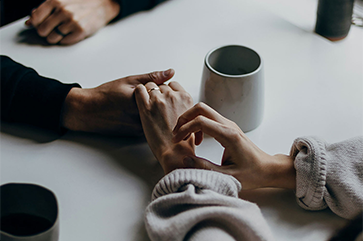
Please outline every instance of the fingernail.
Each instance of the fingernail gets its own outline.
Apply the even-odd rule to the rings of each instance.
[[[187,156],[183,159],[184,166],[185,165],[187,167],[194,167],[195,163],[193,159],[191,157]]]
[[[163,72],[164,77],[168,77],[170,75],[171,71],[171,69],[169,69]]]

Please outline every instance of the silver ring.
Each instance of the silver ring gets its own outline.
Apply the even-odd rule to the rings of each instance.
[[[58,26],[54,28],[54,30],[57,34],[62,36],[63,37],[67,36],[67,34],[63,34],[58,28]]]
[[[156,90],[160,90],[160,88],[158,87],[154,87],[152,88],[149,90],[148,91],[149,94],[150,92]]]

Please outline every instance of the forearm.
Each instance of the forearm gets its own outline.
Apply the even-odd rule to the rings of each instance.
[[[238,198],[238,193],[241,187],[240,183],[231,176],[212,171],[193,169],[178,169],[165,176],[156,186],[153,192],[152,201],[146,210],[146,214],[145,218],[147,230],[151,239],[160,241],[165,240],[194,240],[221,240],[220,237],[236,240],[268,240],[272,239],[272,235],[259,209],[256,205]]]

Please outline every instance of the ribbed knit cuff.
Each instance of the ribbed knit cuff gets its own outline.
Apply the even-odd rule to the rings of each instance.
[[[152,200],[154,200],[161,196],[176,192],[182,188],[186,185],[191,184],[201,189],[207,189],[212,190],[221,194],[234,197],[238,197],[238,193],[242,187],[239,181],[232,176],[220,173],[214,171],[197,169],[177,169],[167,175],[161,179],[155,187],[152,194]]]
[[[295,158],[294,164],[296,171],[296,195],[298,204],[304,209],[313,210],[319,210],[324,209],[328,206],[324,200],[324,192],[326,183],[327,171],[327,160],[325,142],[315,137],[302,137],[295,140],[289,154]]]

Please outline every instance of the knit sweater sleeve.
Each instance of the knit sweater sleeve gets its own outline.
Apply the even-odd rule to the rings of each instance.
[[[294,163],[296,171],[296,195],[298,204],[303,208],[309,210],[321,210],[328,207],[335,213],[343,218],[352,219],[363,210],[363,137],[357,137],[339,143],[329,144],[319,138],[313,137],[304,137],[295,140],[291,149],[291,154],[295,159]]]
[[[56,80],[43,77],[38,75],[36,71],[30,68],[24,66],[14,61],[6,56],[0,56],[1,64],[1,120],[28,124],[52,130],[61,133],[64,131],[61,126],[61,117],[64,101],[71,88],[81,86],[77,84],[64,84]]]
[[[156,241],[186,240],[190,241],[199,240],[204,241],[223,240],[227,241],[232,240],[272,240],[272,234],[257,205],[247,201],[238,198],[238,193],[241,188],[241,184],[236,179],[231,176],[207,170],[189,169],[178,169],[165,176],[155,187],[152,194],[152,201],[148,206],[146,210],[145,217],[146,228],[151,239]]]

